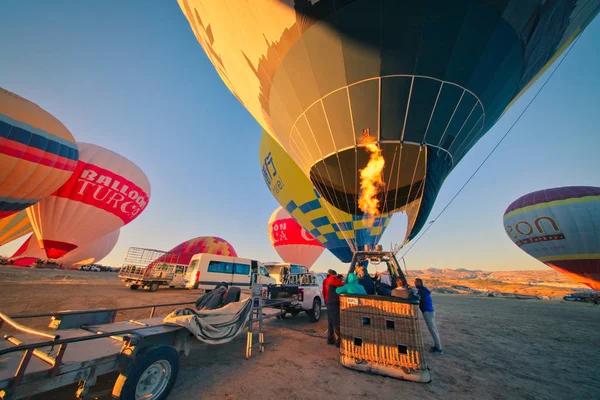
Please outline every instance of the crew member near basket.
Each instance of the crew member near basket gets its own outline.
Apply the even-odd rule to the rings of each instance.
[[[434,341],[435,346],[430,349],[433,354],[443,354],[443,350],[440,339],[439,333],[435,323],[435,313],[431,296],[431,291],[423,285],[422,279],[416,278],[414,282],[415,288],[418,292],[420,299],[419,307],[424,317],[425,322]]]
[[[328,272],[328,276],[323,283],[323,295],[327,308],[328,322],[327,343],[332,345],[335,344],[338,348],[340,345],[340,308],[339,297],[336,292],[336,288],[344,285],[343,281],[338,278],[335,270],[330,269]]]

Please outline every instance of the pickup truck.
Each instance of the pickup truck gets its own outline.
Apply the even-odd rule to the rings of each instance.
[[[150,292],[155,292],[161,286],[168,286],[171,288],[180,287],[184,287],[184,279],[188,266],[184,265],[167,263],[159,263],[150,267],[141,267],[133,265],[124,265],[120,270],[117,277],[123,282],[132,290],[136,290],[140,287],[146,289]]]
[[[282,306],[283,311],[278,318],[284,318],[288,312],[293,316],[297,316],[302,311],[306,312],[311,322],[319,322],[321,315],[321,311],[324,301],[321,288],[322,288],[323,279],[321,275],[308,272],[307,273],[291,274],[285,276],[283,284],[278,284],[268,285],[266,292],[266,298],[272,300],[285,301]]]

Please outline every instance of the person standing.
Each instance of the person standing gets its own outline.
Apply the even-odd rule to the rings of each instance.
[[[444,354],[438,330],[435,323],[435,313],[431,296],[431,291],[423,285],[422,279],[416,278],[414,282],[415,287],[417,290],[420,297],[419,307],[422,313],[427,326],[434,341],[435,346],[430,349],[433,354]]]
[[[371,277],[368,272],[367,265],[368,267],[368,262],[363,262],[355,267],[355,274],[358,279],[358,283],[364,287],[366,294],[373,295],[376,293],[375,283]]]
[[[344,285],[343,281],[338,279],[336,271],[330,269],[328,272],[328,276],[323,283],[323,295],[327,308],[328,322],[327,343],[331,345],[335,344],[338,347],[340,347],[340,308],[339,297],[336,292],[336,288]]]

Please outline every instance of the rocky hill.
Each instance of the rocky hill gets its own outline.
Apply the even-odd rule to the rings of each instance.
[[[409,281],[413,278],[420,277],[425,281],[427,286],[437,292],[445,293],[472,294],[495,296],[516,296],[540,298],[561,298],[569,293],[580,292],[590,292],[588,287],[580,284],[553,270],[490,271],[460,269],[448,269],[430,268],[422,270],[408,270]]]

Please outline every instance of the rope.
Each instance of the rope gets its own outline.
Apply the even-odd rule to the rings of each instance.
[[[431,221],[429,223],[427,227],[421,234],[403,254],[400,258],[404,258],[426,233],[453,202],[483,166],[509,134],[520,120],[538,96],[546,86],[547,84],[552,78],[557,70],[568,56],[581,36],[578,36],[574,41],[567,52],[554,69],[547,79],[513,123],[499,141],[490,152],[473,173],[457,192],[454,196],[436,217]]]

